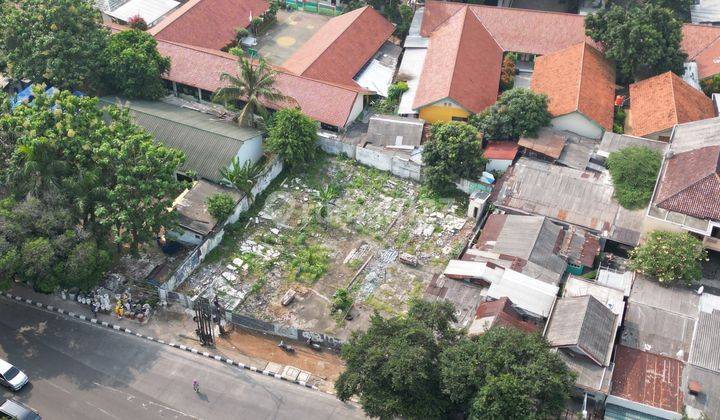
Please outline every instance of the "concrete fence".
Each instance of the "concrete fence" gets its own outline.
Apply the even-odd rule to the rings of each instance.
[[[410,156],[404,153],[396,152],[379,147],[370,145],[363,147],[345,143],[337,139],[325,136],[319,136],[319,144],[321,149],[327,153],[335,155],[345,155],[349,158],[353,159],[364,165],[375,168],[379,170],[389,172],[398,177],[417,181],[421,181],[422,171],[422,165],[415,161],[410,159]]]

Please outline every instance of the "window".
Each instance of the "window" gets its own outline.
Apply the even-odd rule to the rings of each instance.
[[[720,226],[713,226],[711,233],[711,235],[713,238],[720,239]]]

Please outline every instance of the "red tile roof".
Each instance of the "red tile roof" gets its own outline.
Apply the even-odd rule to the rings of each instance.
[[[503,54],[502,50],[475,15],[469,8],[464,7],[435,32],[430,39],[413,107],[417,109],[447,98],[451,99],[470,112],[477,113],[496,102],[498,93],[502,58]]]
[[[497,300],[481,303],[478,307],[476,313],[476,319],[494,317],[490,327],[498,325],[507,327],[516,328],[522,331],[530,333],[537,331],[537,326],[531,322],[523,320],[521,315],[512,307],[512,302],[508,297],[503,297]]]
[[[469,6],[459,3],[428,0],[426,4],[421,29],[421,36],[428,36],[458,11],[466,7],[470,7],[481,22],[501,47],[505,51],[539,54],[546,54],[590,39],[585,36],[584,17],[576,14],[547,12],[522,9],[475,5]]]
[[[683,408],[683,393],[681,389],[682,373],[684,366],[681,361],[667,357],[658,355],[619,345],[616,353],[615,368],[613,373],[611,394],[628,400],[674,412],[680,413]]]
[[[518,144],[514,142],[508,141],[490,141],[487,146],[483,151],[483,157],[487,159],[509,160],[513,160],[517,154],[518,148]]]
[[[352,79],[373,56],[394,31],[393,25],[369,5],[334,18],[329,21],[307,41],[289,58],[283,63],[283,67],[296,74],[337,83],[353,83]]]
[[[662,74],[630,85],[630,99],[631,103],[630,118],[631,135],[644,136],[670,129],[676,124],[690,122],[715,117],[715,109],[712,100],[699,91],[686,83],[678,76],[671,72]]]
[[[569,114],[577,111],[607,130],[611,130],[613,125],[615,90],[615,69],[613,63],[605,59],[602,53],[585,42],[536,58],[530,89],[548,96],[548,109],[553,117]]]
[[[720,146],[709,146],[678,154],[666,160],[666,164],[660,179],[655,201],[656,206],[672,211],[703,219],[720,220]]]
[[[235,37],[236,29],[240,27],[248,27],[251,19],[259,16],[268,9],[269,3],[264,0],[190,0],[179,8],[165,17],[156,25],[147,31],[159,39],[219,50],[229,44]]]
[[[700,79],[704,79],[720,73],[720,27],[701,25],[685,24],[683,27],[683,39],[681,45],[683,49],[688,55],[688,61],[695,61],[698,66],[698,71]]]
[[[351,112],[361,89],[354,90],[350,88],[295,75],[280,71],[277,75],[275,86],[284,94],[294,99],[294,103],[282,104],[267,104],[272,108],[278,108],[298,105],[305,114],[318,121],[343,128],[347,123]],[[172,63],[170,72],[163,77],[168,80],[213,92],[224,86],[220,79],[220,75],[224,72],[232,74],[237,74],[237,57],[227,53],[165,41],[158,41],[158,49],[161,54],[171,58]]]

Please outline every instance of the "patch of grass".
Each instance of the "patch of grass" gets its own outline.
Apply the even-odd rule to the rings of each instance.
[[[328,267],[330,260],[328,249],[321,245],[314,244],[299,249],[295,255],[288,264],[288,269],[290,272],[289,278],[294,281],[309,284],[313,284],[327,272]]]
[[[399,249],[403,248],[407,245],[410,240],[410,230],[407,228],[403,228],[398,234],[395,239],[394,243],[396,248]]]
[[[353,271],[357,271],[363,263],[364,262],[360,259],[358,258],[354,258],[349,261],[348,260],[347,266]]]
[[[248,296],[258,294],[265,285],[267,281],[267,279],[263,277],[263,278],[258,279],[252,286],[248,295]]]
[[[383,313],[390,315],[394,315],[398,313],[398,310],[392,305],[379,299],[373,295],[371,295],[365,299],[365,303],[374,310]]]

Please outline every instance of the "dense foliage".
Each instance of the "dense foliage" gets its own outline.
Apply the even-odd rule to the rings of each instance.
[[[302,164],[311,162],[316,155],[317,151],[317,123],[297,109],[293,108],[286,108],[274,113],[273,122],[269,130],[266,145],[269,151],[279,154],[283,159],[285,165],[291,168]]]
[[[506,53],[503,59],[501,73],[500,85],[501,91],[509,90],[513,88],[515,79],[517,73],[516,62],[516,58],[515,54],[511,53]]]
[[[684,71],[683,64],[688,56],[681,50],[682,32],[682,22],[676,18],[672,10],[650,3],[639,5],[633,5],[626,7],[615,5],[587,16],[586,21],[586,33],[594,40],[602,44],[606,56],[615,61],[620,74],[627,80],[639,80],[669,71],[682,75]]]
[[[216,219],[219,224],[221,224],[233,213],[235,206],[235,200],[229,194],[223,193],[217,193],[207,199],[208,212]]]
[[[104,60],[106,62],[105,79],[108,86],[111,90],[128,98],[157,99],[164,95],[165,89],[161,76],[170,70],[170,58],[161,56],[157,49],[157,42],[154,37],[140,30],[128,30],[113,34],[109,38]]]
[[[535,137],[541,128],[550,124],[551,117],[548,111],[547,99],[545,95],[535,93],[528,89],[522,88],[514,88],[503,93],[497,102],[479,114],[472,116],[470,122],[477,127],[479,131],[483,133],[485,139],[517,139],[524,136]]]
[[[695,3],[695,0],[645,0],[648,2],[654,4],[659,7],[667,8],[673,11],[678,19],[683,22],[691,22],[691,11],[692,7]]]
[[[707,258],[707,253],[699,240],[687,233],[682,233],[659,231],[653,231],[643,244],[631,251],[631,257],[630,268],[657,279],[660,283],[665,285],[680,284],[689,285],[701,278],[702,274],[700,263]]]
[[[615,197],[622,206],[629,209],[637,209],[646,207],[651,198],[661,165],[661,156],[660,152],[641,146],[627,148],[611,153],[607,160],[607,165],[612,178],[615,189]]]
[[[180,185],[174,180],[174,173],[184,160],[183,154],[154,142],[151,136],[132,123],[128,111],[112,106],[104,110],[98,108],[98,99],[74,96],[66,91],[60,91],[51,97],[39,90],[35,90],[36,98],[30,105],[20,105],[11,112],[6,107],[0,117],[0,137],[9,153],[5,154],[0,189],[6,196],[0,217],[0,272],[32,282],[38,290],[50,291],[57,286],[89,288],[97,282],[108,265],[113,243],[137,251],[141,243],[153,239],[161,227],[172,227],[172,219],[168,210]]]
[[[422,157],[424,165],[423,174],[424,182],[433,190],[437,192],[446,192],[453,189],[455,181],[461,178],[474,179],[483,171],[486,162],[482,155],[482,146],[478,138],[478,131],[471,125],[459,122],[451,122],[447,123],[437,123],[432,126],[430,138],[424,147]]]
[[[240,164],[239,159],[235,157],[228,168],[221,168],[220,173],[224,180],[243,193],[251,204],[254,199],[252,191],[256,181],[262,172],[263,167],[259,164],[255,164],[248,160],[244,164]]]
[[[42,81],[60,88],[75,89],[91,89],[99,87],[99,69],[103,68],[102,53],[105,48],[108,33],[102,26],[100,13],[91,0],[18,0],[5,2],[0,11],[0,50],[5,55],[11,74],[18,78],[25,77],[37,82]]]
[[[407,314],[386,319],[376,314],[372,317],[369,329],[365,332],[355,332],[342,350],[341,356],[348,365],[334,386],[341,401],[356,395],[368,416],[381,418],[438,419],[460,415],[475,419],[527,418],[532,419],[550,418],[560,412],[570,392],[573,376],[559,357],[550,351],[547,342],[538,335],[526,335],[519,331],[502,328],[492,329],[480,338],[469,338],[451,326],[456,320],[452,304],[445,302],[412,301]]]

